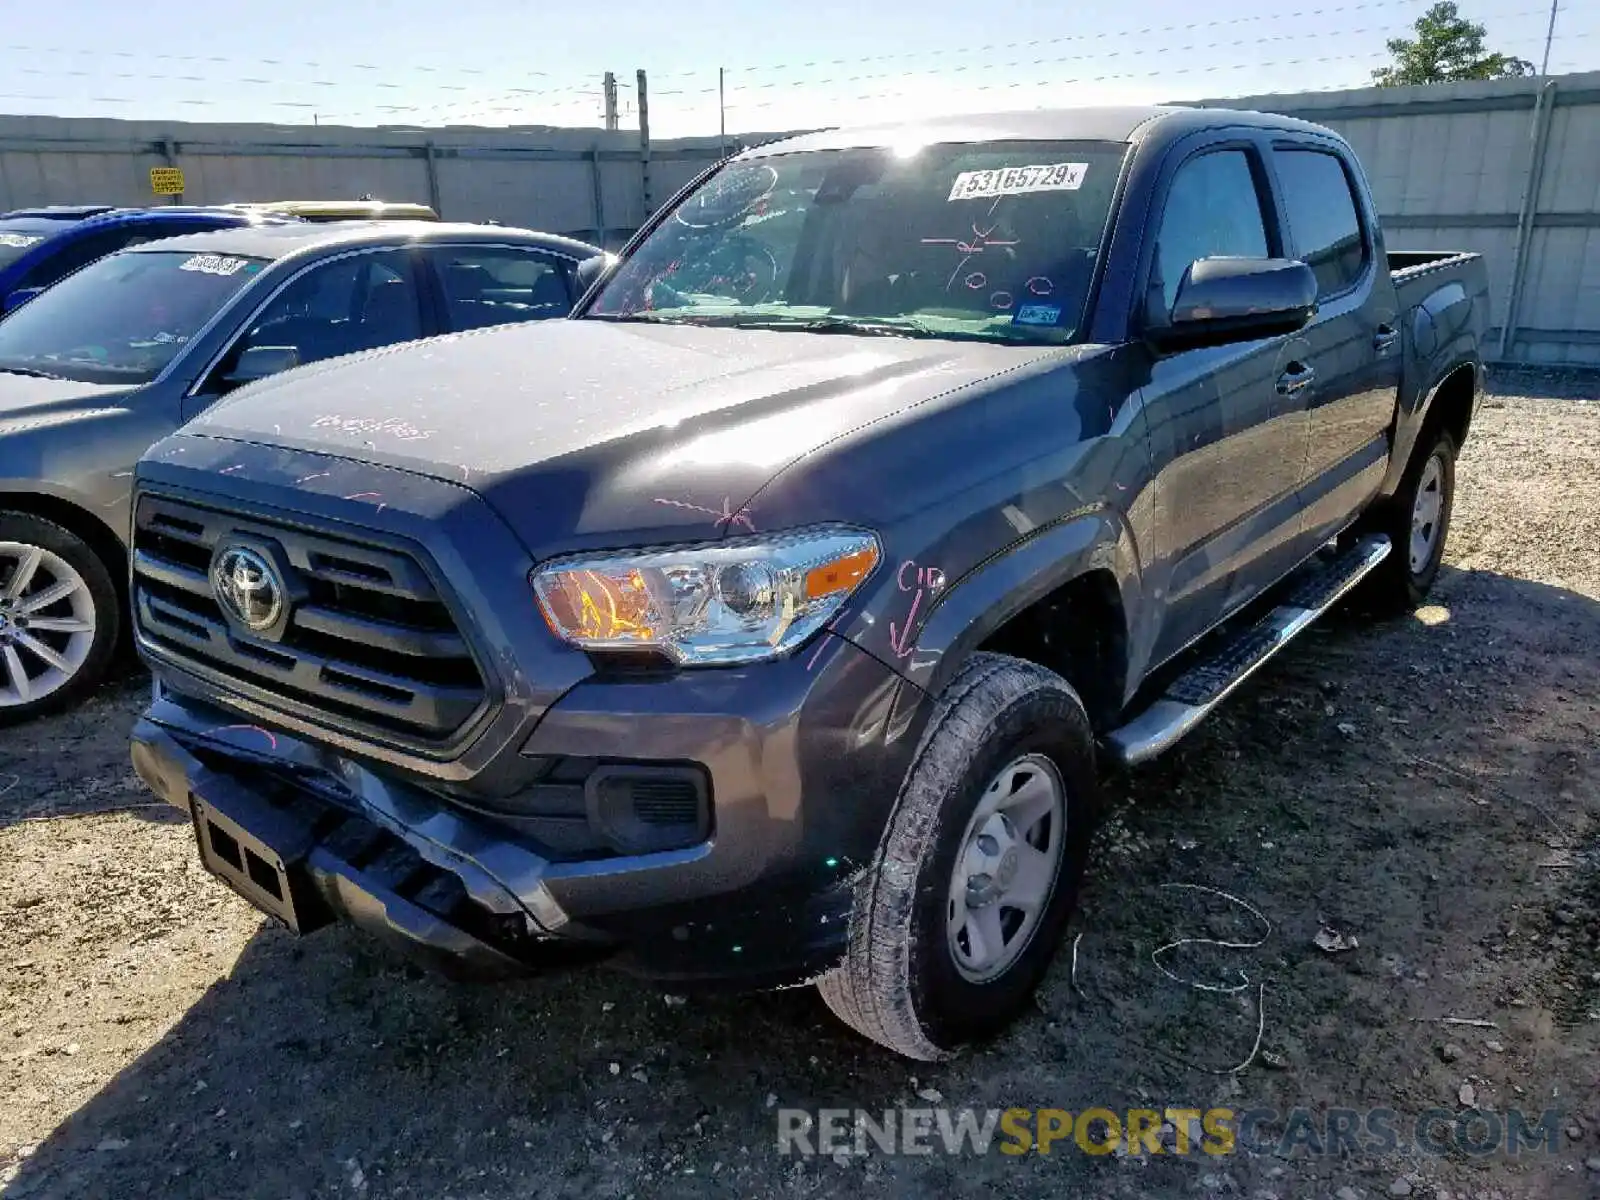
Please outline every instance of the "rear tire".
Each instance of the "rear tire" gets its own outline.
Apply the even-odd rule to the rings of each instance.
[[[999,1032],[1025,1007],[1052,958],[1077,897],[1098,804],[1093,735],[1083,703],[1065,680],[1034,663],[982,652],[971,657],[946,688],[912,764],[870,870],[857,882],[845,960],[817,982],[821,995],[835,1015],[862,1034],[911,1059],[935,1060],[950,1056],[961,1044]]]
[[[72,705],[103,678],[115,652],[123,619],[121,593],[105,564],[88,544],[61,525],[26,513],[0,512],[0,726],[17,723]]]
[[[1441,429],[1432,432],[1427,442],[1420,443],[1395,495],[1363,523],[1365,529],[1390,536],[1391,552],[1363,583],[1362,596],[1374,609],[1389,615],[1411,612],[1422,604],[1435,581],[1441,565],[1453,509],[1457,447],[1451,434]]]

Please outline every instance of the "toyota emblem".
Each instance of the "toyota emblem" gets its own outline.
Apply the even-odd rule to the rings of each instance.
[[[212,588],[218,602],[231,617],[253,632],[261,632],[275,625],[283,613],[286,586],[268,557],[244,545],[225,548],[214,560],[211,573]]]

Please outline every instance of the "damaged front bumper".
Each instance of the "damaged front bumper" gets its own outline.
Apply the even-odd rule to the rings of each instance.
[[[145,784],[190,817],[206,868],[259,909],[300,935],[339,920],[351,922],[429,965],[456,977],[497,978],[598,958],[654,980],[776,987],[813,977],[839,960],[845,945],[855,885],[876,837],[862,834],[860,846],[841,846],[837,817],[870,831],[882,821],[828,775],[826,791],[799,804],[799,789],[781,805],[774,794],[746,794],[754,775],[725,761],[746,750],[773,769],[779,763],[773,745],[754,749],[749,738],[717,739],[724,749],[707,755],[713,792],[722,802],[715,833],[700,845],[645,854],[616,854],[577,862],[552,855],[501,816],[441,795],[427,785],[279,729],[244,723],[220,706],[158,686],[156,698],[132,734],[132,763]],[[607,755],[606,735],[594,744],[596,725],[614,726],[618,745],[654,758],[649,730],[666,725],[683,735],[683,723],[614,719],[629,688],[595,685],[578,689],[546,720],[541,741],[580,746],[580,753]],[[838,652],[851,661],[871,662],[841,641]],[[898,772],[903,751],[897,747],[883,763]],[[819,837],[836,850],[806,850]],[[701,713],[696,726],[722,730]]]

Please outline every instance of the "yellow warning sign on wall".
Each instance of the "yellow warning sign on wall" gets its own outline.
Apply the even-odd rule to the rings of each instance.
[[[156,196],[172,196],[184,194],[184,176],[181,168],[171,167],[155,167],[150,169],[150,179],[152,191]]]

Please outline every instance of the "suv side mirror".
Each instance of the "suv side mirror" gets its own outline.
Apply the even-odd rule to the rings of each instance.
[[[37,287],[17,289],[6,296],[3,307],[0,311],[0,315],[8,314],[20,307],[45,289]]]
[[[298,348],[294,346],[249,346],[239,356],[233,367],[223,378],[222,382],[229,387],[239,387],[294,368],[301,363]]]
[[[1149,337],[1160,350],[1224,344],[1292,333],[1302,328],[1316,312],[1317,280],[1311,268],[1299,260],[1218,257],[1195,260],[1185,272],[1168,324],[1149,330]]]
[[[587,259],[580,263],[574,274],[576,298],[581,300],[593,288],[607,279],[621,260],[618,256],[608,252]]]

